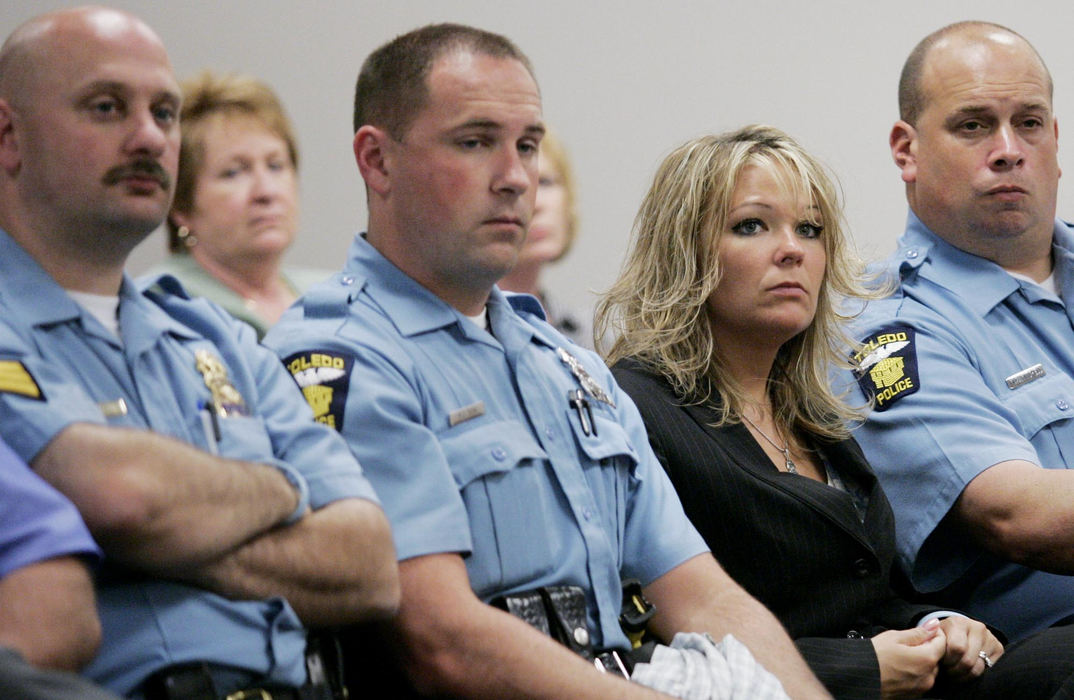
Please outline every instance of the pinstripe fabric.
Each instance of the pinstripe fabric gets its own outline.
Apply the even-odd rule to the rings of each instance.
[[[635,401],[646,423],[651,443],[679,493],[687,513],[727,572],[780,618],[816,675],[839,698],[879,698],[879,668],[870,642],[865,638],[882,630],[912,627],[917,617],[935,607],[911,604],[897,597],[890,584],[894,554],[894,522],[887,502],[855,442],[822,445],[824,453],[846,482],[856,484],[870,497],[864,524],[859,520],[849,495],[808,478],[779,472],[743,425],[712,429],[716,416],[708,407],[680,406],[666,381],[625,360],[612,368],[618,383]]]
[[[836,698],[860,699],[880,697],[879,667],[868,637],[886,629],[906,629],[935,606],[913,604],[899,597],[891,583],[895,554],[893,517],[889,504],[855,441],[818,445],[842,479],[869,495],[864,523],[857,516],[850,495],[807,478],[779,472],[745,427],[738,425],[715,429],[716,415],[709,407],[680,405],[667,383],[635,362],[621,361],[612,369],[618,383],[633,398],[645,421],[652,446],[676,488],[687,513],[725,570],[783,622],[810,667]],[[954,699],[1074,700],[1074,624],[1045,630],[1007,648],[995,667],[968,685],[940,685],[928,696]]]

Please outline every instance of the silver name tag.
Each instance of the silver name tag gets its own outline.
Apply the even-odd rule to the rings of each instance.
[[[1016,389],[1030,382],[1045,376],[1045,370],[1042,364],[1037,364],[1018,372],[1006,378],[1005,381],[1009,389]]]

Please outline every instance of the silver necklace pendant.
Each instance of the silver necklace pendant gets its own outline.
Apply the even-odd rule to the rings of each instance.
[[[760,434],[763,438],[783,455],[785,462],[785,468],[788,473],[793,474],[798,474],[796,466],[790,456],[789,441],[784,443],[782,447],[766,433],[746,415],[742,412],[741,417]]]

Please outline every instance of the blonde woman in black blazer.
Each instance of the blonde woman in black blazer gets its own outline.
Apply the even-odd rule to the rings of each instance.
[[[910,602],[896,592],[894,521],[889,504],[846,426],[859,415],[832,393],[827,380],[829,367],[849,353],[836,300],[864,296],[857,262],[849,252],[835,189],[823,167],[783,132],[756,125],[733,133],[696,139],[675,150],[662,164],[637,217],[629,255],[619,279],[598,307],[597,337],[618,338],[606,355],[621,386],[633,398],[645,419],[652,444],[679,492],[687,512],[726,571],[781,619],[814,672],[837,698],[917,697],[941,687],[943,697],[1055,697],[1073,690],[1074,644],[1071,633],[1049,631],[1008,651],[988,627],[955,612]]]

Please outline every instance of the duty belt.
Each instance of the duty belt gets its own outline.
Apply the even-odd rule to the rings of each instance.
[[[333,694],[328,685],[310,683],[298,688],[272,684],[258,684],[253,687],[239,689],[228,693],[218,692],[213,676],[213,666],[204,662],[174,665],[157,671],[143,684],[143,693],[146,700],[333,700]]]
[[[545,634],[550,636],[591,662],[601,671],[615,674],[629,679],[635,662],[645,660],[651,653],[651,646],[640,649],[642,632],[653,613],[653,608],[644,597],[637,581],[629,580],[623,586],[623,606],[620,622],[634,645],[633,650],[595,649],[588,628],[585,590],[577,586],[547,586],[494,599],[491,604],[518,617]]]

